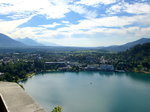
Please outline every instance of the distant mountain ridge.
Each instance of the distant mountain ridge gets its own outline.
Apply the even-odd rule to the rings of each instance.
[[[25,47],[26,45],[13,39],[8,36],[1,33],[0,34],[0,47]]]
[[[10,47],[22,47],[39,46],[39,47],[42,46],[44,47],[45,44],[45,48],[47,46],[54,46],[52,47],[60,46],[54,43],[50,43],[48,42],[44,44],[39,43],[29,38],[15,40],[6,35],[5,35],[1,33],[0,34],[0,48],[4,47],[3,48],[7,47],[5,48]],[[116,52],[120,51],[124,51],[130,48],[136,46],[134,45],[142,44],[150,42],[150,38],[141,38],[141,39],[131,42],[121,45],[117,45],[105,47],[98,47],[98,49],[110,51],[118,51]]]
[[[45,46],[43,44],[39,43],[34,40],[31,39],[27,37],[22,39],[20,38],[16,40],[20,42],[21,42],[29,46]]]
[[[119,52],[120,51],[124,51],[130,48],[136,46],[134,45],[142,44],[150,42],[150,38],[141,38],[141,39],[131,42],[121,45],[117,45],[105,47],[98,47],[101,49],[111,51],[115,51]]]
[[[42,46],[44,47],[45,46],[59,46],[61,45],[56,45],[58,44],[48,42],[44,44],[38,42],[29,38],[19,39],[17,39],[15,40],[8,36],[4,34],[0,33],[0,48],[4,48],[19,47],[33,47],[40,46],[38,47]]]

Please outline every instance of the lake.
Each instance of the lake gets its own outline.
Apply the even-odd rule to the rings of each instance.
[[[63,112],[150,112],[150,74],[134,73],[124,73],[104,72],[49,72],[51,73],[46,73],[40,74],[40,73],[25,81],[21,83],[24,87],[26,92],[49,112],[56,106],[59,105],[63,108]]]

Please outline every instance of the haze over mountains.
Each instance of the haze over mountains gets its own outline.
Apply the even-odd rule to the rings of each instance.
[[[25,45],[32,46],[61,46],[54,43],[48,42],[43,43],[37,42],[37,41],[27,37],[22,39],[21,38],[17,39],[16,40],[25,44]]]
[[[8,36],[1,33],[0,34],[0,48],[4,47],[2,48],[8,47],[6,48],[11,47],[21,47],[19,48],[24,47],[28,47],[35,46],[33,47],[38,46],[44,46],[46,45],[36,42],[36,41],[29,38],[19,39],[15,40],[9,37]],[[99,49],[111,51],[124,51],[138,44],[141,44],[150,42],[150,38],[141,38],[141,39],[131,42],[121,45],[117,45],[105,47],[96,47]],[[46,43],[48,47],[49,46],[59,46],[59,45],[52,43]]]
[[[35,46],[33,47],[38,46],[61,46],[54,43],[49,43],[43,44],[38,42],[34,40],[29,38],[25,38],[21,39],[21,38],[15,40],[8,36],[4,34],[0,33],[0,47],[28,47]]]
[[[26,37],[27,38],[20,39],[22,38],[17,39],[17,41],[21,42],[29,46],[45,46],[43,44],[36,42],[36,41]]]

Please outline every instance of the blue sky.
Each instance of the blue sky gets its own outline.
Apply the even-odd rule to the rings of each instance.
[[[150,38],[150,0],[0,0],[0,33],[3,33],[15,39],[18,38],[23,38],[28,37],[42,43],[46,43],[50,42],[58,44],[64,46],[80,46],[87,47],[101,46],[118,45],[122,44],[142,38]]]

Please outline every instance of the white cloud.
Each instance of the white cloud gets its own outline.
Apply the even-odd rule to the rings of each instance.
[[[70,10],[72,10],[72,11],[82,15],[87,18],[94,18],[98,16],[96,15],[98,15],[96,11],[87,10],[87,8],[83,6],[79,5],[68,5],[70,6]]]
[[[0,14],[9,14],[13,13],[13,15],[17,17],[19,15],[20,18],[20,14],[21,15],[26,17],[27,15],[38,14],[42,14],[47,16],[47,18],[60,18],[65,16],[65,14],[69,12],[69,8],[67,4],[67,3],[69,3],[64,0],[59,0],[61,1],[55,0],[41,0],[43,1],[39,0],[1,0],[0,3]]]
[[[90,6],[96,6],[100,4],[111,4],[116,2],[118,0],[80,0],[80,1],[75,3],[80,4],[82,4]]]
[[[82,14],[86,17],[88,18],[92,17],[96,17],[97,15],[96,11],[92,11],[88,10],[84,7],[80,5],[74,4],[75,3],[71,0],[38,0],[4,0],[0,1],[0,14],[6,15],[9,14],[14,14],[12,15],[7,16],[10,17],[13,19],[17,19],[29,17],[29,16],[34,15],[40,14],[45,16],[49,19],[56,19],[65,17],[65,14],[70,12],[71,10],[80,14]],[[71,3],[73,4],[68,4]]]
[[[16,30],[12,32],[13,37],[30,37],[34,38],[45,37],[49,37],[49,40],[53,39],[51,37],[55,38],[56,37],[59,35],[63,35],[59,37],[61,38],[63,37],[66,38],[66,39],[72,37],[73,35],[77,35],[79,34],[84,36],[85,35],[94,35],[97,33],[101,33],[107,35],[129,35],[134,34],[134,36],[145,35],[143,34],[147,35],[149,34],[148,32],[150,28],[149,27],[141,28],[139,27],[141,26],[134,26],[136,27],[131,26],[127,28],[123,26],[130,25],[137,22],[142,25],[150,25],[150,20],[147,18],[149,18],[148,14],[147,16],[143,15],[136,15],[138,16],[129,17],[123,16],[125,17],[116,17],[118,16],[99,18],[83,20],[79,21],[79,24],[73,24],[67,23],[67,26],[62,27],[55,30],[51,30],[46,28],[54,27],[61,24],[55,23],[54,23],[50,25],[41,25],[38,27],[30,27],[20,28],[16,28]],[[117,28],[112,28],[114,27],[119,27]],[[143,21],[144,20],[146,21]]]
[[[12,32],[20,25],[26,22],[32,18],[32,15],[31,17],[23,19],[18,20],[8,21],[0,20],[0,32],[7,34]]]
[[[42,33],[43,35],[43,31],[46,30],[45,28],[41,27],[26,27],[22,28],[15,28],[13,32],[10,33],[11,37],[14,38],[23,38],[27,37],[31,38],[35,38],[35,39],[39,37],[40,34],[38,33]]]
[[[138,30],[136,34],[135,32],[135,37],[143,37],[150,38],[150,27],[147,27],[143,28],[139,28],[139,30]]]
[[[90,30],[86,32],[78,32],[71,35],[64,35],[62,39],[61,36],[59,39],[55,37],[57,37],[58,33],[61,34],[61,32],[57,32],[57,35],[53,36],[50,35],[45,38],[37,38],[38,41],[43,42],[54,42],[60,45],[62,45],[67,46],[65,45],[72,46],[100,46],[104,45],[104,46],[108,45],[117,44],[122,44],[126,43],[127,39],[129,41],[133,41],[142,37],[148,37],[150,34],[150,27],[145,28],[135,27],[130,27],[128,28],[122,28],[118,29],[108,28],[97,28]],[[75,35],[80,34],[80,37]],[[118,41],[114,40],[112,39],[118,39]],[[111,41],[108,41],[109,40]]]
[[[144,3],[138,3],[130,4],[126,2],[121,2],[117,4],[112,6],[112,7],[109,8],[106,12],[111,14],[115,14],[125,12],[135,14],[150,14],[150,4]]]
[[[55,19],[65,17],[65,14],[70,12],[71,10],[80,14],[86,15],[84,16],[88,18],[92,17],[96,17],[97,15],[96,11],[90,11],[85,8],[85,7],[75,4],[72,4],[74,3],[73,0],[40,0],[5,0],[7,1],[4,0],[0,1],[0,14],[6,15],[9,14],[14,14],[7,17],[11,17],[12,19],[16,19],[25,18],[31,15],[35,15],[40,14],[45,16],[50,19]],[[69,4],[69,3],[73,3],[71,4],[73,5]]]
[[[44,8],[40,9],[39,15],[40,14],[46,15],[47,18],[51,18],[55,19],[56,18],[60,18],[64,17],[66,13],[70,12],[69,7],[67,4],[54,4],[56,5],[52,4],[49,4],[49,6],[45,6]]]
[[[79,21],[79,24],[71,24],[66,27],[59,28],[57,31],[62,32],[69,32],[76,33],[84,31],[85,32],[89,30],[92,30],[96,28],[103,27],[119,27],[121,28],[125,26],[134,24],[135,23],[141,25],[150,25],[150,19],[149,21],[150,15],[138,15],[136,16],[129,17],[125,16],[121,17],[115,16],[109,17],[97,18],[82,20]]]
[[[149,13],[150,15],[150,4],[140,3],[134,3],[136,4],[131,5],[133,4],[129,5],[131,4],[126,4],[126,8],[125,11],[129,13],[142,14]]]
[[[82,29],[76,27],[76,29],[71,29],[72,27],[59,28],[58,30],[51,30],[44,27],[38,26],[40,27],[32,27],[16,28],[11,34],[10,32],[11,37],[18,38],[22,38],[27,37],[34,38],[34,39],[42,42],[46,41],[47,42],[52,42],[60,45],[77,46],[96,46],[105,45],[109,45],[114,44],[111,42],[107,42],[107,44],[103,42],[100,42],[101,38],[109,38],[110,40],[115,37],[118,37],[118,39],[123,38],[127,38],[132,40],[136,40],[136,38],[144,37],[148,37],[150,34],[150,27],[143,27],[145,28],[137,27],[127,27],[129,28],[122,27],[118,29],[111,28],[107,28],[95,27],[94,26],[90,29],[86,30],[82,30]],[[121,41],[122,43],[126,41]],[[118,42],[115,44],[119,44],[119,42]],[[115,41],[114,41],[114,43],[117,42]]]
[[[15,19],[11,21],[7,21],[3,19],[0,20],[0,32],[7,34],[15,38],[21,38],[28,37],[33,38],[36,40],[54,42],[58,43],[57,44],[77,46],[77,45],[81,46],[97,46],[101,43],[97,40],[104,37],[110,37],[114,36],[118,37],[131,37],[136,38],[145,37],[150,35],[150,4],[146,3],[141,3],[139,2],[130,4],[121,0],[123,2],[118,2],[119,0],[81,0],[76,2],[75,0],[18,0],[0,0],[0,15],[6,16]],[[61,19],[62,21],[58,23],[54,22],[51,24],[40,25],[36,27],[32,27],[28,26],[20,28],[18,26],[29,21],[32,17],[39,14],[43,15],[49,19]],[[66,16],[67,12],[68,13],[72,11],[77,13],[86,19],[82,19],[79,17],[80,21],[76,21],[75,20],[76,24],[72,24],[67,18],[63,19],[62,18]],[[99,5],[102,6],[112,6],[107,10],[108,14],[104,17],[100,17],[98,13],[100,9]],[[125,16],[113,16],[110,14],[116,14],[124,12],[135,14],[131,16],[123,15]],[[62,25],[55,30],[50,29],[53,28],[60,25]],[[115,3],[116,5],[111,4]]]
[[[62,24],[59,24],[55,22],[54,23],[45,25],[38,25],[45,28],[53,28]]]
[[[125,5],[124,4],[123,6],[124,2],[120,2],[120,3],[114,5],[107,9],[109,10],[106,10],[106,13],[110,14],[114,14],[119,13],[124,9],[125,9]]]
[[[71,23],[68,21],[62,21],[62,23],[67,24]]]

